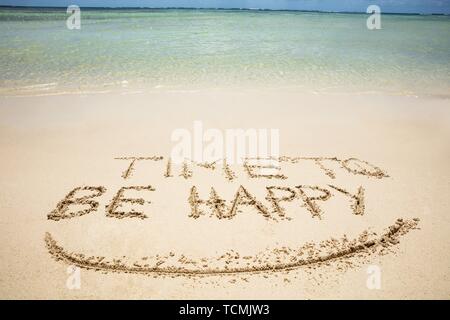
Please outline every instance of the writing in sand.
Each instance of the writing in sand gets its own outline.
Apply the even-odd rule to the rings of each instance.
[[[199,191],[205,192],[204,187],[193,184],[186,192],[186,196],[190,209],[188,216],[194,219],[207,215],[221,219],[233,219],[243,207],[252,207],[256,213],[267,219],[274,220],[292,219],[287,213],[285,207],[287,203],[296,201],[308,211],[312,218],[322,219],[322,211],[320,203],[328,200],[334,195],[339,195],[347,198],[353,215],[364,215],[365,207],[365,190],[362,185],[353,190],[348,190],[333,183],[321,185],[301,184],[276,184],[264,185],[265,191],[265,199],[257,198],[245,185],[237,183],[235,187],[235,195],[227,199],[217,191],[217,187],[209,186],[209,195],[200,196]],[[262,181],[273,181],[282,182],[289,178],[283,171],[283,166],[292,165],[300,165],[307,162],[313,163],[316,169],[330,179],[336,179],[336,168],[350,175],[362,175],[370,178],[381,179],[389,176],[382,169],[366,161],[355,158],[339,159],[335,157],[288,157],[284,156],[276,158],[247,158],[243,161],[242,170],[248,179]],[[200,170],[219,171],[228,182],[233,182],[238,178],[235,170],[224,159],[206,163],[186,161],[179,165],[174,165],[169,157],[166,161],[163,156],[152,156],[148,157],[122,157],[114,159],[127,161],[127,166],[120,176],[124,181],[134,175],[137,163],[144,161],[161,162],[162,166],[161,174],[164,179],[193,179],[195,169]],[[157,187],[150,185],[128,185],[119,188],[105,208],[106,217],[117,218],[133,218],[146,219],[150,216],[139,208],[139,206],[157,201]],[[108,188],[104,186],[76,186],[57,204],[55,209],[46,217],[51,220],[69,219],[89,214],[97,211],[99,206],[98,198],[103,196]],[[142,193],[142,197],[132,197],[125,195],[130,191]],[[152,202],[148,200],[152,191]]]
[[[262,217],[268,220],[291,220],[294,215],[291,211],[299,207],[313,219],[322,219],[326,201],[333,196],[339,196],[341,202],[347,200],[349,204],[349,212],[359,217],[365,214],[365,188],[357,182],[348,188],[349,178],[357,176],[375,180],[389,177],[384,171],[369,162],[355,158],[339,159],[335,157],[286,157],[245,159],[239,167],[229,165],[226,160],[202,163],[191,161],[176,163],[161,156],[145,157],[120,157],[116,160],[126,161],[126,166],[120,177],[122,183],[105,207],[105,213],[108,218],[149,219],[154,216],[146,210],[158,202],[164,207],[171,204],[185,202],[187,219],[198,219],[206,215],[212,218],[232,219],[245,210],[256,213],[255,218]],[[302,267],[326,266],[333,262],[340,271],[357,264],[358,259],[366,259],[374,254],[385,254],[398,244],[400,238],[416,228],[420,220],[399,218],[382,233],[364,230],[352,240],[345,235],[317,242],[310,242],[297,246],[276,246],[245,254],[238,247],[212,255],[199,256],[189,252],[173,250],[164,253],[160,252],[138,258],[127,256],[88,255],[81,249],[73,252],[57,241],[48,231],[45,235],[45,243],[49,253],[56,260],[85,269],[108,273],[128,273],[158,276],[181,276],[190,277],[243,275],[247,274],[287,272]],[[108,189],[102,185],[75,186],[47,216],[49,220],[71,219],[96,212],[99,208],[100,199]],[[151,169],[160,168],[152,172],[156,185],[131,183],[124,184],[134,175],[133,181],[147,181],[147,171],[142,169],[144,161]],[[337,176],[348,184],[344,187],[335,181]],[[320,185],[314,184],[314,179],[320,180]],[[299,173],[301,165],[304,173]],[[168,189],[172,196],[167,197]],[[309,183],[298,183],[302,180]]]

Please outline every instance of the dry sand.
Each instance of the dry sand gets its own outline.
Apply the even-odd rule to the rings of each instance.
[[[0,273],[0,298],[143,298],[147,299],[186,298],[211,298],[333,299],[450,298],[450,220],[449,216],[450,102],[446,99],[372,95],[309,95],[287,90],[253,90],[167,91],[131,95],[113,94],[28,97],[0,97],[0,137],[2,178],[0,182],[1,252]],[[245,166],[216,164],[187,164],[180,166],[169,162],[172,130],[179,128],[192,129],[194,119],[203,121],[205,128],[280,128],[281,175],[272,179],[252,174]],[[66,285],[68,265],[80,266],[81,288],[69,290]],[[381,271],[381,289],[367,288],[368,267],[374,265]],[[366,161],[381,170],[351,170],[345,169],[345,160],[350,158]],[[78,204],[65,197],[77,186]]]

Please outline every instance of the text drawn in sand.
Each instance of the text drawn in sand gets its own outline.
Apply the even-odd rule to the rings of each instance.
[[[362,184],[352,189],[341,187],[336,180],[343,173],[348,176],[361,176],[376,180],[388,177],[387,173],[377,166],[356,158],[339,159],[335,157],[280,157],[275,159],[279,166],[261,164],[261,158],[245,159],[240,169],[230,165],[225,160],[208,163],[196,163],[188,160],[178,166],[161,156],[144,157],[121,157],[116,159],[128,162],[124,171],[116,177],[123,182],[137,178],[146,170],[137,170],[139,163],[146,161],[159,164],[155,169],[160,175],[160,181],[177,184],[191,182],[179,199],[187,205],[186,217],[192,219],[207,217],[221,219],[232,219],[244,211],[253,212],[257,215],[271,221],[291,220],[295,216],[286,209],[288,205],[303,209],[305,213],[313,219],[326,219],[322,205],[333,198],[347,199],[349,213],[357,219],[363,219],[366,207],[366,190]],[[352,264],[347,261],[356,257],[366,257],[375,253],[383,254],[399,242],[399,238],[418,225],[418,219],[399,219],[380,235],[364,229],[356,239],[348,239],[345,235],[318,243],[311,242],[295,247],[274,247],[249,255],[242,255],[237,247],[215,257],[196,257],[187,252],[172,252],[149,255],[138,261],[130,257],[84,256],[82,247],[79,251],[69,251],[48,232],[45,237],[47,249],[54,259],[82,268],[105,272],[118,272],[142,274],[181,276],[230,275],[253,273],[287,271],[306,266],[345,262],[346,267]],[[135,185],[128,184],[118,188],[104,209],[106,218],[130,219],[150,219],[159,212],[146,212],[143,208],[168,198],[160,196],[157,184]],[[76,186],[61,200],[47,217],[55,221],[80,217],[99,211],[100,201],[110,187],[98,186]],[[300,178],[285,173],[283,166],[295,166],[310,163],[329,182],[321,185],[300,183]],[[219,185],[205,185],[205,180],[196,181],[196,169],[212,175],[220,173],[224,178]],[[255,183],[264,189],[264,195],[254,193]],[[225,185],[235,193],[226,195],[220,190]],[[274,172],[261,174],[260,169],[266,169],[270,167]],[[250,188],[242,179],[253,181]],[[177,201],[172,196],[169,201]]]
[[[187,190],[185,198],[191,207],[188,216],[196,219],[203,215],[220,218],[233,218],[244,207],[252,207],[259,214],[268,219],[290,219],[283,204],[291,202],[296,202],[307,210],[313,218],[321,218],[323,213],[319,203],[329,200],[333,195],[347,197],[352,214],[363,215],[365,211],[365,190],[363,186],[359,186],[354,190],[349,190],[331,183],[323,186],[298,184],[294,185],[285,185],[264,185],[266,192],[264,199],[258,199],[248,188],[241,184],[236,184],[234,196],[227,199],[213,186],[204,187],[195,184]],[[121,187],[113,197],[105,209],[107,217],[120,218],[135,218],[146,219],[150,215],[136,208],[147,203],[158,201],[157,188],[151,185],[133,185]],[[98,198],[104,194],[107,188],[103,186],[80,186],[73,189],[57,204],[55,209],[48,215],[48,219],[55,220],[68,219],[85,215],[97,211],[99,206]],[[299,164],[303,161],[313,163],[317,169],[331,179],[336,179],[336,173],[331,167],[324,164],[328,161],[339,165],[347,174],[358,175],[380,179],[388,176],[384,171],[368,162],[354,158],[340,160],[335,157],[331,158],[315,157],[281,157],[276,159],[279,163]],[[184,162],[179,168],[178,175],[174,174],[175,169],[170,158],[166,161],[162,174],[163,179],[172,179],[176,176],[186,179],[194,180],[193,167],[205,169],[210,175],[219,170],[227,181],[232,182],[237,178],[236,169],[227,164],[226,160],[207,163]],[[281,166],[275,167],[260,164],[262,159],[254,158],[244,160],[243,169],[247,179],[264,181],[270,179],[287,180],[288,176],[282,172]],[[130,179],[136,168],[137,163],[141,161],[161,161],[165,159],[161,156],[149,157],[122,157],[116,159],[129,161],[127,167],[121,176],[125,180]],[[258,170],[267,168],[274,169],[280,172],[273,174],[260,174]],[[126,195],[130,191],[138,191],[146,195],[141,197],[131,197]],[[125,205],[135,205],[132,209],[127,211],[120,209]],[[200,196],[200,192],[210,192],[205,196]],[[155,192],[153,197],[149,192]]]

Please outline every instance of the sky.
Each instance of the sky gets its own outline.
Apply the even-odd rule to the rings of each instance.
[[[0,0],[0,5],[33,6],[48,6],[67,7],[68,5],[75,4],[81,7],[184,7],[207,8],[252,8],[275,9],[305,10],[336,11],[365,12],[367,7],[372,4],[380,6],[382,12],[411,13],[421,13],[425,14],[436,13],[441,13],[450,14],[450,0]]]

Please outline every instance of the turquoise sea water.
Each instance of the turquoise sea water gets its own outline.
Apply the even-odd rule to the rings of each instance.
[[[450,16],[382,15],[382,30],[371,31],[366,28],[367,15],[276,11],[212,10],[106,10],[81,10],[81,30],[69,30],[66,26],[67,15],[64,9],[14,9],[0,8],[0,87],[2,92],[21,91],[107,90],[119,88],[123,90],[161,88],[288,87],[309,91],[366,92],[388,92],[398,94],[427,94],[450,95]]]

